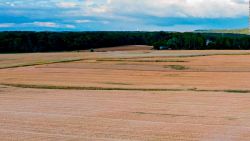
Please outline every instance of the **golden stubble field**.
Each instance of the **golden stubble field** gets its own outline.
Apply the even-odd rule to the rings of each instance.
[[[250,141],[250,51],[159,51],[147,50],[125,51],[121,50],[117,51],[108,50],[107,52],[76,52],[21,54],[0,54],[0,140],[22,140],[26,141],[49,140],[89,140],[105,141],[116,140],[171,141]]]

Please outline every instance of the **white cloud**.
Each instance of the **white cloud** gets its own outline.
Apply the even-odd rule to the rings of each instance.
[[[248,15],[248,0],[153,0],[155,1],[149,0],[106,0],[106,3],[97,4],[99,3],[92,4],[95,2],[92,0],[88,0],[84,8],[86,13],[96,15],[94,14],[115,15],[119,14],[126,15],[136,15],[141,14],[154,16],[161,17],[188,17],[209,18],[232,17],[240,16],[244,16]]]
[[[71,28],[69,29],[77,28],[73,25],[71,25],[67,24],[66,26],[65,24],[65,28]]]
[[[120,16],[147,15],[161,17],[187,17],[210,18],[231,17],[244,16],[248,16],[248,0],[45,0],[27,0],[23,1],[19,0],[1,0],[0,5],[18,8],[34,8],[38,9],[51,8],[55,11],[54,7],[64,8],[72,11],[56,11],[63,15],[68,12],[71,13],[75,13],[71,16],[83,15],[85,16],[108,17]]]
[[[65,28],[71,29],[76,28],[75,25],[69,24],[62,24],[51,22],[42,22],[34,21],[36,22],[26,23],[15,24],[16,27],[38,27],[53,28],[59,28],[57,29],[62,28],[60,29]]]
[[[0,0],[0,11],[4,18],[2,18],[4,23],[0,23],[0,28],[2,29],[6,27],[28,28],[57,29],[55,30],[68,29],[101,29],[117,29],[115,30],[137,29],[137,27],[144,29],[151,29],[153,30],[169,28],[169,26],[175,26],[176,29],[182,26],[188,29],[191,24],[193,27],[209,25],[214,28],[223,27],[227,25],[238,27],[247,26],[247,17],[249,13],[248,8],[248,0],[24,0]],[[229,18],[236,20],[231,23],[222,18]],[[5,21],[5,17],[9,17],[14,20]],[[213,23],[214,19],[221,22]],[[15,21],[17,23],[7,23]],[[242,20],[235,21],[238,19],[244,19]]]
[[[57,27],[58,27],[60,26],[56,23],[52,22],[33,22],[32,24],[36,26],[45,27],[54,27],[52,28]]]
[[[0,23],[0,28],[3,28],[12,27],[16,24],[12,23]]]
[[[88,20],[75,20],[75,23],[79,23],[77,24],[84,23],[89,23],[94,21]]]
[[[77,6],[78,4],[74,2],[60,2],[56,4],[58,7],[63,8],[73,8]]]

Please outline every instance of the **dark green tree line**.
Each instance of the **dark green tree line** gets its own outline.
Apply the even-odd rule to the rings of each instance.
[[[118,46],[125,45],[134,45],[138,44],[143,45],[152,45],[155,49],[159,49],[160,46],[165,46],[169,48],[178,50],[182,49],[189,50],[217,49],[250,49],[250,36],[246,35],[226,34],[204,33],[181,33],[159,32],[20,32],[16,31],[14,32],[0,32],[0,53],[23,52],[42,52],[63,51],[67,51],[84,50],[92,48],[97,48]]]

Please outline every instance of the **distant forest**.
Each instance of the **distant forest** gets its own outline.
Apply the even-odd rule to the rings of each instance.
[[[178,50],[194,50],[217,49],[228,49],[237,50],[250,49],[250,35],[229,34],[209,33],[187,33],[153,32],[0,32],[0,53],[8,53],[31,52],[43,52],[66,51],[70,51],[85,50],[93,48],[111,47],[125,45],[152,45],[156,50],[163,46],[169,49]]]

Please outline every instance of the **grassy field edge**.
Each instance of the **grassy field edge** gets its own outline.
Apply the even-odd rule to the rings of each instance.
[[[46,85],[42,85],[24,84],[14,84],[2,83],[0,85],[13,87],[22,88],[26,88],[43,89],[53,89],[70,90],[98,90],[115,91],[185,91],[202,92],[219,92],[236,93],[250,93],[250,90],[235,90],[231,89],[225,90],[213,90],[195,89],[197,88],[189,89],[153,89],[147,88],[149,89],[139,88],[125,88],[107,87],[93,87],[75,86],[64,86]]]

